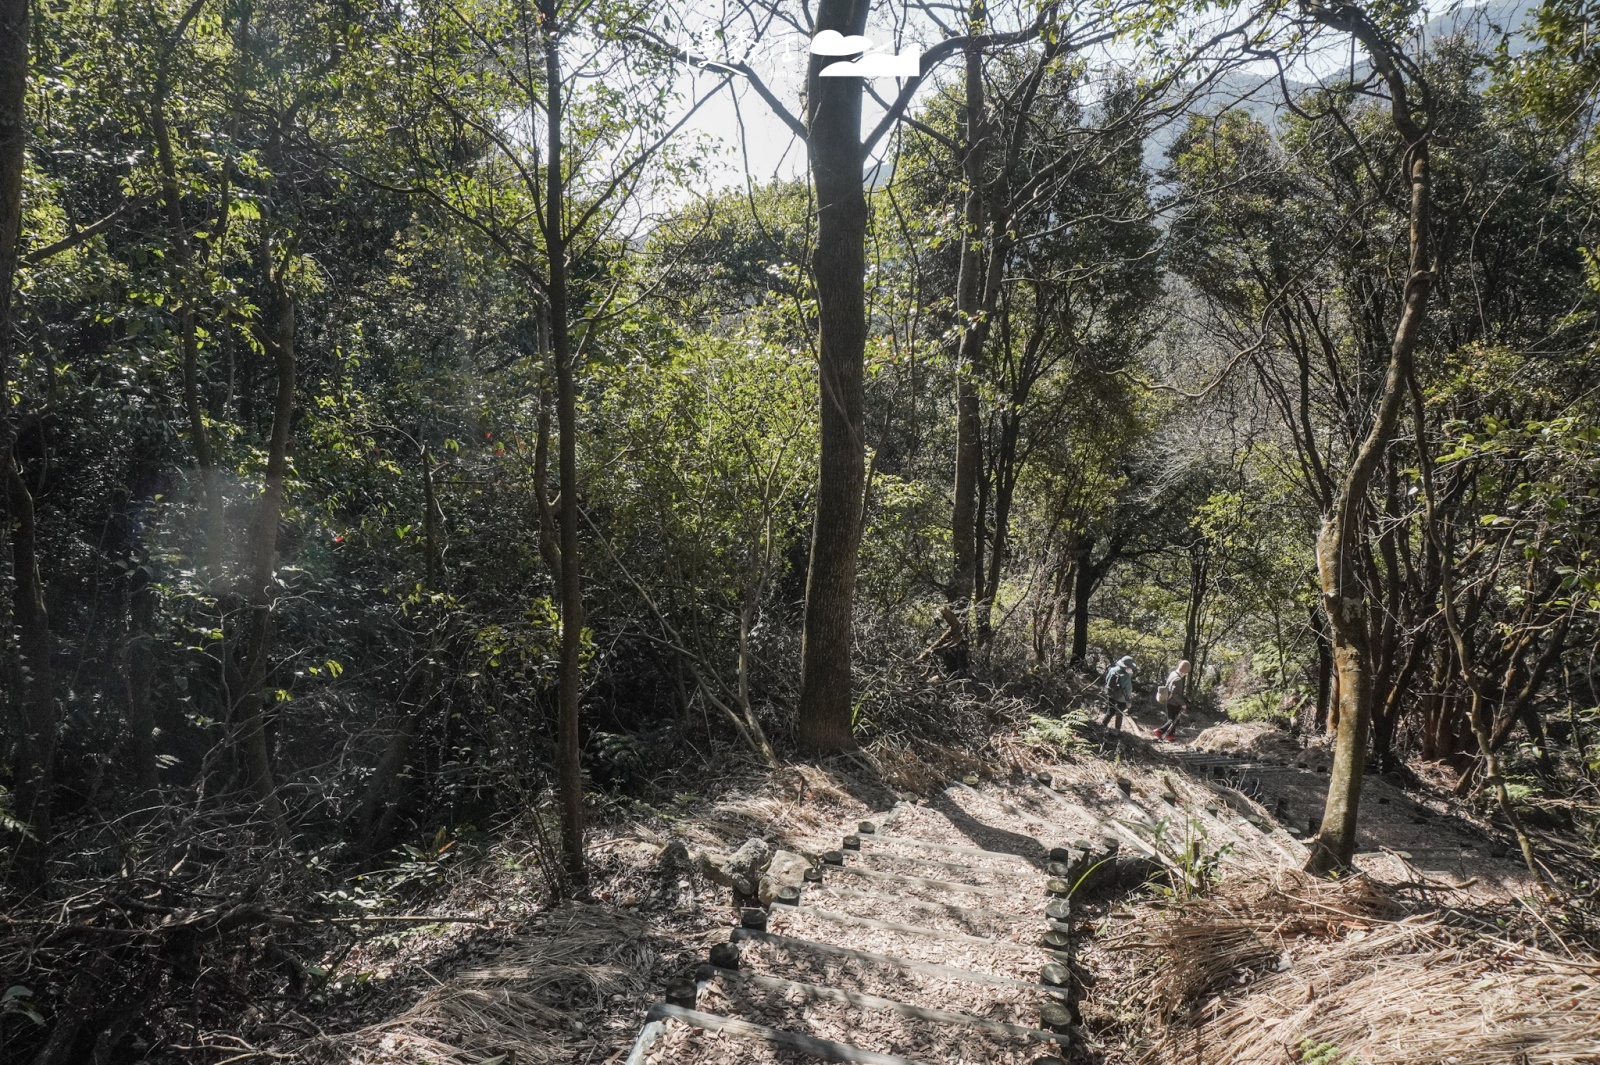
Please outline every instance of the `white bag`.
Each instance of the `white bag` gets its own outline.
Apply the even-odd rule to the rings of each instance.
[[[1165,705],[1169,702],[1171,695],[1171,689],[1165,685],[1160,685],[1156,691],[1156,700],[1158,704]]]

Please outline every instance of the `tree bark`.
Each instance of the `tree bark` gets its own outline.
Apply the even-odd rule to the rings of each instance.
[[[558,21],[557,0],[541,0],[547,132],[545,230],[548,267],[548,302],[551,351],[555,371],[559,498],[557,508],[561,634],[558,673],[558,799],[562,816],[561,837],[564,868],[571,887],[581,892],[588,882],[584,843],[585,824],[579,740],[583,637],[585,610],[581,579],[576,442],[577,427],[575,350],[571,335],[564,158],[564,90],[560,36],[564,28]]]
[[[1002,455],[1002,462],[998,464],[994,473],[992,526],[987,563],[987,573],[978,592],[976,607],[977,621],[975,628],[980,644],[987,644],[992,636],[992,616],[1009,550],[1009,521],[1015,495],[1015,476],[1011,469],[1012,460]],[[1002,436],[1002,449],[1006,448],[1009,442]]]
[[[1367,493],[1394,432],[1411,372],[1413,356],[1432,284],[1429,220],[1431,201],[1428,136],[1412,115],[1405,78],[1393,59],[1397,51],[1358,7],[1343,6],[1315,8],[1312,15],[1329,26],[1352,33],[1365,47],[1373,64],[1390,89],[1393,122],[1404,143],[1406,169],[1410,182],[1409,268],[1402,313],[1391,344],[1390,359],[1374,419],[1323,522],[1316,546],[1316,560],[1338,682],[1338,728],[1322,826],[1312,843],[1306,871],[1322,876],[1349,866],[1354,854],[1357,818],[1372,714],[1372,659],[1370,607],[1358,576]]]
[[[965,143],[961,161],[965,183],[965,200],[955,306],[959,332],[954,369],[956,404],[956,444],[952,530],[953,573],[948,598],[958,613],[969,609],[977,593],[979,524],[978,482],[981,476],[981,416],[977,377],[986,331],[980,292],[984,259],[982,252],[986,236],[983,188],[987,141],[981,49],[970,41],[965,50],[965,106],[964,119]],[[973,0],[969,17],[975,33],[985,17],[984,0]]]
[[[272,265],[269,249],[263,249],[264,267],[270,299],[267,320],[258,333],[273,361],[276,386],[263,493],[257,503],[251,542],[252,557],[247,592],[248,621],[241,686],[233,715],[241,759],[251,788],[269,820],[280,833],[286,831],[282,804],[276,790],[266,729],[266,685],[273,645],[277,533],[284,499],[295,383],[296,307],[285,276],[286,264]]]
[[[1210,560],[1208,543],[1202,537],[1189,546],[1190,566],[1190,587],[1185,619],[1185,634],[1181,658],[1190,662],[1193,669],[1198,655],[1201,621],[1205,599],[1209,589]]]
[[[48,614],[39,559],[38,527],[33,495],[15,451],[17,424],[9,393],[17,338],[13,302],[20,247],[22,216],[22,177],[28,121],[26,99],[29,58],[30,4],[25,0],[0,0],[0,478],[4,479],[5,520],[11,557],[11,617],[17,628],[15,753],[13,773],[17,817],[30,826],[32,838],[24,842],[21,859],[26,875],[42,877],[43,846],[50,832],[53,774],[58,720]]]
[[[1094,541],[1092,537],[1085,537],[1078,546],[1074,565],[1072,635],[1070,661],[1073,666],[1086,666],[1090,600],[1096,584],[1095,568],[1091,562]]]
[[[1320,606],[1311,606],[1310,611],[1310,624],[1313,632],[1317,650],[1317,682],[1315,727],[1320,731],[1326,727],[1328,721],[1332,691],[1332,669],[1333,665],[1331,645],[1328,638],[1326,622]]]
[[[802,628],[802,662],[796,736],[802,748],[817,754],[854,749],[851,664],[853,599],[865,484],[864,454],[865,242],[867,209],[863,186],[863,147],[860,133],[863,87],[858,78],[820,78],[821,67],[831,58],[812,56],[809,68],[807,102],[808,149],[817,202],[817,243],[814,266],[818,302],[820,433],[818,489]],[[868,8],[867,0],[819,0],[816,28],[854,36],[864,32]]]

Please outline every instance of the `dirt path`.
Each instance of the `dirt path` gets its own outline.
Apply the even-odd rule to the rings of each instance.
[[[952,786],[924,799],[881,810],[859,825],[835,825],[847,838],[816,832],[804,842],[822,859],[795,904],[744,910],[741,925],[687,984],[655,1006],[627,1065],[706,1065],[713,1062],[1014,1063],[1096,1061],[1106,1052],[1081,1025],[1080,1002],[1093,984],[1082,949],[1109,908],[1095,902],[1145,884],[1297,867],[1307,855],[1303,840],[1325,797],[1326,763],[1316,752],[1273,751],[1278,760],[1206,749],[1205,730],[1192,727],[1175,743],[1155,742],[1131,724],[1124,733],[1095,732],[1101,755],[1012,774],[1011,780]],[[1364,871],[1392,883],[1427,883],[1458,898],[1503,899],[1528,889],[1527,877],[1473,823],[1376,779],[1368,784],[1359,862]]]
[[[1302,864],[1306,819],[1321,810],[1326,778],[1318,751],[1259,751],[1247,735],[1190,726],[1179,743],[1158,743],[1131,724],[1122,735],[1086,727],[1092,750],[1062,760],[1019,747],[1012,773],[898,798],[878,777],[846,767],[793,767],[688,819],[643,821],[595,844],[603,875],[592,903],[538,911],[531,923],[508,925],[501,944],[462,942],[464,964],[433,967],[423,997],[399,1016],[323,1042],[322,1061],[479,1063],[485,1061],[643,1065],[833,1061],[933,1065],[1121,1061],[1127,1020],[1115,1005],[1127,963],[1102,945],[1175,885],[1199,879],[1243,882]],[[1368,786],[1359,864],[1379,881],[1437,889],[1452,902],[1504,901],[1529,889],[1513,855],[1496,857],[1486,828],[1447,809],[1442,799],[1409,795],[1376,778]],[[724,852],[755,836],[804,856],[815,870],[793,901],[762,908],[709,879],[695,852]],[[352,964],[375,970],[382,960],[363,956]]]

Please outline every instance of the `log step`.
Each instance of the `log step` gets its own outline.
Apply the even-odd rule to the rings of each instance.
[[[987,946],[1013,950],[1020,953],[1032,953],[1039,951],[1054,954],[1049,948],[965,933],[845,914],[802,903],[799,908],[812,915],[829,922],[851,926],[878,929],[922,937],[963,941],[977,943]]]
[[[1030,871],[1037,871],[1036,863],[1024,856],[1007,852],[987,850],[982,848],[948,844],[912,837],[876,833],[859,836],[862,851],[866,852],[871,844],[899,844],[940,853],[980,857],[1020,865]],[[1040,848],[1041,855],[1046,850],[1041,843]],[[884,853],[894,853],[883,847]],[[873,847],[875,851],[881,848]]]
[[[844,1044],[771,1028],[742,1020],[661,1003],[651,1006],[648,1017],[652,1020],[672,1020],[707,1031],[727,1034],[740,1038],[764,1042],[776,1048],[806,1055],[823,1061],[856,1065],[919,1065],[909,1059],[865,1050]]]
[[[847,850],[846,854],[856,853],[862,861],[878,860],[907,863],[936,870],[949,870],[959,873],[971,875],[1022,873],[1037,875],[1041,870],[1029,866],[1025,868],[1004,870],[977,866],[967,863],[897,853],[884,849],[867,850],[863,848],[860,852]]]
[[[1064,988],[1043,983],[1019,980],[932,963],[871,952],[745,928],[737,928],[731,932],[730,941],[735,943],[746,940],[770,944],[781,949],[830,955],[896,968],[906,969],[946,978],[993,985],[1024,988],[1063,997],[1069,993]]]
[[[966,884],[894,873],[881,870],[868,869],[858,865],[847,864],[839,866],[829,866],[829,872],[838,872],[888,882],[896,882],[932,890],[980,895],[997,898],[1013,898],[1017,894],[1014,889],[1008,888]]]
[[[994,1034],[1028,1038],[1044,1042],[1069,1043],[1071,1036],[978,1017],[965,1013],[917,1006],[870,994],[794,981],[777,977],[716,968],[708,965],[701,968],[696,978],[703,979],[714,977],[730,983],[741,983],[782,992],[797,991],[806,997],[840,1002],[862,1009],[888,1011],[903,1016],[938,1023],[970,1027]]]
[[[1018,925],[1034,924],[1042,920],[1048,928],[1061,931],[1070,931],[1068,924],[1037,914],[1032,915],[979,907],[966,907],[905,897],[901,897],[894,900],[897,905],[924,912],[946,914],[956,918],[983,918]],[[820,892],[846,900],[853,899],[863,900],[880,899],[885,896],[832,884],[823,883],[809,888],[810,892]]]

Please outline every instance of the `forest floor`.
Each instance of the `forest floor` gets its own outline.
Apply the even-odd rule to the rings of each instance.
[[[1439,790],[1368,779],[1355,876],[1330,886],[1298,875],[1307,823],[1322,810],[1329,755],[1320,745],[1302,747],[1279,731],[1203,718],[1187,721],[1176,743],[1154,740],[1152,706],[1114,735],[1090,723],[1073,751],[1022,734],[999,740],[993,763],[915,792],[871,754],[767,771],[745,767],[720,796],[670,810],[613,808],[591,834],[595,881],[586,901],[549,904],[530,847],[507,843],[451,873],[419,912],[479,917],[493,923],[420,925],[363,941],[333,960],[325,1002],[314,1012],[279,1017],[271,1052],[281,1060],[512,1065],[625,1062],[648,1010],[670,984],[688,978],[741,921],[733,892],[707,875],[710,865],[753,836],[815,860],[868,818],[958,831],[982,849],[1023,854],[1115,822],[1141,828],[1157,851],[1210,869],[1205,885],[1175,875],[1073,906],[1077,963],[1086,969],[1078,1059],[1117,1063],[1172,1061],[1436,1061],[1440,1037],[1482,1047],[1489,1031],[1513,1039],[1507,1054],[1481,1053],[1473,1062],[1600,1061],[1600,974],[1593,912],[1544,903],[1506,836]],[[768,1058],[711,1037],[664,1052],[663,1062],[764,1061]],[[1372,1023],[1357,1024],[1341,1009],[1310,1008],[1325,995],[1353,1004],[1376,997]],[[1531,1008],[1523,995],[1498,1012],[1486,1006],[1512,977],[1537,991]],[[1275,1050],[1258,1058],[1218,1056],[1270,1029]],[[1011,1061],[971,1047],[931,1061]],[[1428,989],[1418,972],[1455,972],[1454,983]],[[1562,1031],[1527,1041],[1559,1011]],[[1515,1057],[1540,1041],[1552,1052]]]

